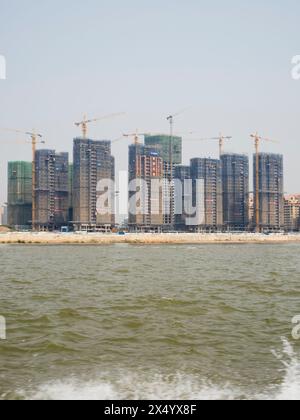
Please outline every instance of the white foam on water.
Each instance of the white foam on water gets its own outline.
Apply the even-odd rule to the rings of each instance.
[[[69,381],[64,382],[62,381],[55,382],[48,384],[42,385],[37,392],[27,397],[27,399],[38,400],[84,400],[105,400],[114,399],[115,392],[112,385],[104,383],[98,383],[94,382],[88,383],[82,383],[75,381]]]
[[[287,339],[283,338],[283,350],[279,353],[273,350],[274,358],[274,369],[276,369],[276,358],[283,366],[280,373],[284,372],[284,378],[280,386],[270,386],[264,393],[256,394],[249,390],[248,394],[243,391],[232,386],[228,383],[222,387],[202,381],[197,377],[190,375],[180,374],[169,376],[155,375],[150,378],[145,378],[136,373],[120,372],[119,379],[115,381],[107,379],[109,374],[102,375],[103,379],[88,381],[81,381],[73,378],[68,380],[51,382],[40,386],[37,391],[28,393],[20,392],[19,395],[27,399],[40,400],[124,400],[128,399],[139,400],[236,400],[244,399],[255,400],[300,400],[300,359]]]
[[[282,353],[277,354],[274,350],[273,353],[278,360],[282,363],[285,374],[284,379],[280,387],[275,396],[275,399],[280,400],[300,400],[300,360],[299,355],[295,352],[291,343],[284,337],[282,337],[283,348]]]
[[[238,398],[238,394],[231,390],[229,386],[221,388],[203,384],[199,385],[195,378],[180,374],[171,380],[158,375],[149,380],[143,380],[134,374],[123,375],[118,383],[109,383],[101,380],[97,381],[81,382],[76,380],[58,381],[43,385],[39,387],[38,391],[30,395],[24,396],[28,399],[41,400],[41,399],[52,400],[124,400],[128,399],[139,400],[179,400],[183,399],[190,400],[233,400]]]

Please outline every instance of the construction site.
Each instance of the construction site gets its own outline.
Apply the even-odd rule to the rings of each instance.
[[[249,137],[255,141],[255,150],[253,168],[253,194],[249,187],[249,158],[244,155],[224,153],[224,144],[233,137],[221,135],[214,137],[193,139],[198,142],[217,141],[219,149],[219,159],[197,158],[190,159],[190,165],[182,165],[183,143],[190,139],[174,134],[174,121],[178,114],[167,117],[170,128],[170,134],[159,134],[143,133],[123,134],[122,138],[132,139],[134,143],[129,146],[129,158],[128,171],[130,184],[134,179],[136,183],[135,191],[129,191],[129,204],[138,192],[139,198],[133,211],[129,208],[128,228],[133,232],[171,232],[175,231],[198,232],[233,232],[237,231],[280,232],[287,228],[287,212],[284,200],[283,156],[260,152],[261,142],[276,142],[255,134]],[[81,135],[73,140],[73,164],[69,163],[68,153],[59,153],[51,149],[37,149],[37,145],[45,143],[41,134],[16,130],[8,130],[29,137],[32,148],[32,162],[10,162],[8,168],[8,224],[17,229],[28,229],[46,231],[65,229],[79,231],[108,233],[114,231],[116,226],[115,203],[118,191],[112,190],[106,204],[106,211],[98,213],[97,203],[103,192],[97,190],[100,180],[115,180],[115,161],[111,149],[112,142],[108,140],[92,140],[87,133],[89,124],[117,117],[124,114],[120,113],[93,119],[84,118],[75,124],[81,131]],[[178,180],[184,184],[189,178],[192,182],[192,188],[176,190],[175,184]],[[175,202],[182,203],[182,214],[177,214]],[[297,223],[288,223],[294,231]],[[152,188],[153,182],[157,182],[157,191]],[[187,212],[185,206],[187,201],[191,202]],[[202,190],[196,190],[201,182]]]
[[[114,118],[123,115],[123,113],[117,113],[94,119],[87,119],[86,115],[81,122],[76,122],[75,126],[81,129],[81,137],[75,138],[73,144],[73,169],[72,210],[73,219],[70,223],[75,231],[97,232],[108,233],[112,231],[115,225],[115,191],[110,191],[110,196],[106,204],[106,208],[100,213],[97,210],[97,203],[101,194],[106,193],[97,190],[99,183],[103,180],[109,180],[114,183],[115,177],[115,160],[111,152],[111,141],[105,140],[93,140],[88,137],[88,125],[92,123]]]

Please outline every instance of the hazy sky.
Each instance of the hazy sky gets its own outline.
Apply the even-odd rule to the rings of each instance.
[[[0,54],[5,56],[7,61],[7,81],[0,80],[0,126],[24,129],[36,128],[45,136],[47,146],[62,151],[72,151],[72,138],[81,133],[73,124],[86,113],[92,117],[118,112],[127,112],[125,116],[97,123],[90,127],[90,135],[97,139],[116,139],[123,132],[136,130],[159,132],[168,130],[166,116],[186,107],[191,107],[176,120],[176,129],[181,132],[197,131],[200,137],[216,136],[221,130],[226,135],[233,135],[234,139],[227,147],[228,151],[252,153],[254,148],[248,134],[257,130],[261,135],[279,140],[280,144],[263,144],[263,151],[282,152],[285,156],[286,192],[300,192],[299,142],[300,138],[299,110],[300,106],[300,82],[291,78],[291,58],[300,53],[300,2],[296,0],[213,0],[209,1],[199,0],[71,0],[0,0]],[[6,168],[8,160],[31,160],[31,146],[16,143],[23,140],[22,136],[0,131],[0,203],[6,200]],[[190,157],[217,156],[218,148],[216,143],[188,141],[184,144],[185,163]],[[128,140],[122,140],[113,146],[118,169],[126,169]]]

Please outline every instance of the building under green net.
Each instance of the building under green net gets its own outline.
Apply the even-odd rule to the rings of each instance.
[[[156,147],[160,153],[161,157],[162,157],[164,162],[170,163],[170,143],[171,139],[170,135],[145,135],[145,145],[147,146]],[[180,165],[182,162],[182,137],[173,136],[172,140],[173,160],[172,158],[173,165]]]
[[[159,155],[163,160],[163,176],[165,180],[170,180],[174,173],[176,167],[182,164],[182,138],[177,136],[164,135],[145,135],[145,145],[154,148],[159,154]],[[163,194],[164,218],[164,225],[168,226],[172,229],[175,221],[174,208],[174,190],[169,186],[165,186]]]
[[[30,226],[32,218],[32,163],[20,161],[8,162],[8,225],[16,227],[26,227]]]

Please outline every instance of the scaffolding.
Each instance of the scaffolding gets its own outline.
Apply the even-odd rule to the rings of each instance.
[[[254,185],[256,185],[256,173],[259,173],[259,191],[255,191],[255,197],[258,193],[259,211],[259,222],[260,220],[259,229],[262,231],[281,231],[284,227],[284,188],[283,165],[283,156],[274,154],[260,153],[258,157],[259,166],[257,172],[256,167],[256,161],[254,158]]]
[[[161,232],[164,221],[163,216],[163,161],[156,149],[151,147],[138,144],[134,144],[129,147],[129,182],[136,181],[135,191],[129,191],[129,199],[130,203],[129,216],[129,222],[130,230],[136,232]]]
[[[191,159],[191,177],[193,181],[193,205],[197,210],[198,223],[192,228],[198,232],[215,232],[223,230],[223,206],[222,187],[221,164],[220,160],[201,158]],[[202,180],[204,188],[202,192],[202,197],[197,197],[198,192],[197,181]],[[203,217],[198,217],[202,214],[203,212]]]
[[[69,188],[68,186],[69,194],[69,201],[68,208],[69,206],[68,215],[68,219],[69,221],[73,220],[73,171],[73,164],[69,164],[68,178]]]
[[[57,154],[54,150],[40,150],[36,152],[36,188],[35,192],[36,200],[36,215],[35,213],[36,226],[41,230],[55,230],[68,223],[69,203],[69,176],[68,153]]]
[[[163,160],[163,166],[164,188],[163,188],[164,224],[167,229],[174,228],[174,223],[176,222],[175,214],[174,179],[174,174],[177,166],[182,164],[182,137],[166,135],[160,134],[162,135],[145,135],[145,146],[153,148],[157,151]]]
[[[107,214],[98,214],[97,207],[97,203],[99,196],[97,189],[98,183],[102,180],[109,180],[114,181],[115,177],[115,162],[111,152],[111,141],[94,141],[90,139],[78,138],[74,138],[74,145],[73,183],[73,224],[76,230],[101,231],[106,231],[115,225],[114,203],[115,195],[115,191],[110,192],[112,193],[111,201],[112,205],[107,210]]]
[[[187,228],[187,218],[193,215],[187,213],[189,209],[186,208],[187,202],[186,198],[190,198],[189,203],[191,203],[191,197],[190,195],[191,191],[187,190],[186,180],[187,181],[191,180],[191,166],[186,166],[181,165],[176,167],[175,172],[175,180],[180,181],[181,187],[179,191],[175,187],[175,194],[174,198],[178,204],[181,199],[181,210],[182,210],[181,214],[175,214],[175,225],[177,230],[181,231],[185,231]],[[178,193],[180,195],[178,198]]]
[[[230,154],[225,154],[221,155],[222,169],[223,205],[223,215],[224,229],[231,231],[244,231],[248,229],[249,225],[249,160],[246,155]]]

